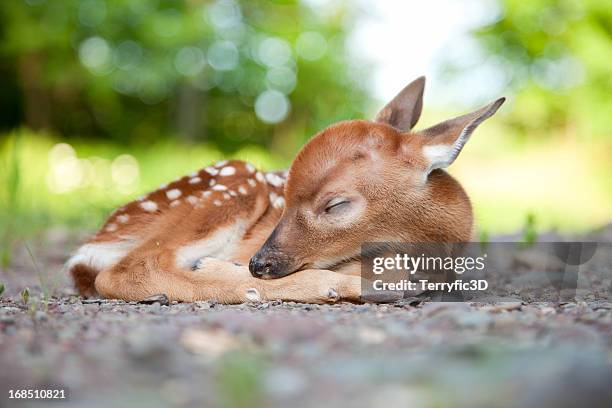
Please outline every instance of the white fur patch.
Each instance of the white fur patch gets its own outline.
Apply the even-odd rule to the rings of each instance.
[[[207,198],[212,194],[211,191],[204,191],[203,193],[202,191],[202,196],[205,198]]]
[[[219,191],[223,191],[227,190],[227,188],[226,186],[221,184],[217,184],[212,187],[212,190]]]
[[[100,271],[114,265],[122,259],[130,250],[136,246],[137,242],[129,240],[116,241],[99,243],[91,243],[81,246],[67,262],[66,267],[68,270],[77,264],[83,264],[96,270]]]
[[[229,200],[230,199],[230,195],[227,193],[223,193],[223,197],[225,200]]]
[[[277,208],[281,208],[284,206],[285,202],[284,198],[279,196],[274,192],[270,192],[269,195],[269,200],[273,207]]]
[[[264,176],[261,172],[257,172],[255,176],[258,181],[260,182],[264,182],[265,180]]]
[[[213,202],[213,204],[217,206],[221,206],[222,204],[223,203],[219,200],[215,199]]]
[[[243,219],[236,222],[228,226],[222,227],[202,240],[197,241],[179,248],[176,252],[176,262],[177,266],[182,267],[191,268],[198,259],[205,257],[213,257],[217,259],[226,260],[230,258],[246,229],[246,223]]]
[[[109,223],[105,229],[105,231],[112,232],[116,231],[118,228],[117,224],[111,223],[110,224]]]
[[[193,196],[194,195],[189,195],[186,199],[190,204],[194,205],[196,204],[198,200],[197,197]]]
[[[118,222],[123,223],[124,223],[128,222],[130,217],[129,216],[128,214],[124,214],[117,216],[117,218]]]
[[[280,187],[284,184],[284,179],[281,177],[273,173],[267,173],[265,176],[268,183],[275,187]]]
[[[218,174],[219,170],[213,167],[208,167],[203,170],[205,171],[212,176],[216,176]]]
[[[190,184],[196,184],[201,182],[202,180],[201,178],[196,176],[197,177],[193,177],[187,182]]]
[[[210,185],[211,187],[215,185],[216,184],[216,180],[215,179],[211,179],[209,183],[209,187]]]
[[[241,185],[241,186],[238,187],[238,192],[243,195],[246,195],[248,193],[245,187]]]
[[[181,196],[182,194],[181,190],[175,188],[175,189],[168,190],[166,193],[166,197],[170,200],[174,200]]]
[[[236,173],[236,169],[232,166],[228,166],[223,168],[222,168],[219,173],[220,176],[230,176],[235,174]]]
[[[250,173],[252,174],[253,173],[257,170],[256,169],[252,164],[248,163],[245,164],[245,169]]]
[[[140,203],[140,207],[144,210],[148,212],[154,212],[158,209],[158,205],[154,202],[149,200]]]
[[[180,200],[173,200],[175,201],[171,201],[169,205],[171,208],[178,207],[176,206],[180,205]]]
[[[261,301],[261,297],[257,289],[255,288],[250,288],[246,290],[245,295],[245,296],[249,301],[253,302],[257,302]]]
[[[256,185],[256,181],[253,179],[249,179],[247,180],[248,184],[252,187],[255,187]]]
[[[436,169],[445,167],[449,165],[452,157],[453,147],[450,145],[445,145],[425,145],[423,148],[423,153],[427,161],[428,161],[430,170]]]
[[[285,199],[283,197],[279,197],[273,202],[273,206],[276,208],[280,208],[284,207],[285,203]]]

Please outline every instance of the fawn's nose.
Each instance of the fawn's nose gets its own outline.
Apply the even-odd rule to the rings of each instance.
[[[252,275],[257,278],[270,277],[272,270],[272,263],[268,260],[262,259],[262,256],[256,255],[250,259],[249,264],[249,269]]]

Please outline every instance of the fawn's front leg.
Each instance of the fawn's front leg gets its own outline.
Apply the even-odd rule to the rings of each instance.
[[[314,269],[301,271],[279,279],[265,280],[254,278],[247,267],[211,258],[203,258],[196,265],[197,279],[214,280],[215,284],[224,289],[224,293],[218,294],[225,299],[232,300],[226,303],[239,303],[247,301],[262,301],[281,300],[308,303],[319,303],[334,302],[340,300],[359,302],[361,294],[361,278],[357,276],[351,276],[327,270],[320,270]]]
[[[343,300],[359,302],[361,291],[361,278],[357,276],[350,276],[326,270],[305,270],[277,280],[263,280],[252,277],[247,267],[211,258],[203,258],[193,270],[176,266],[172,251],[160,249],[155,251],[151,250],[137,250],[114,266],[101,272],[96,279],[95,285],[98,292],[106,298],[117,298],[127,300],[141,300],[156,294],[166,294],[170,300],[184,301],[215,300],[221,303],[232,304],[250,301],[280,300],[310,303],[322,303]]]

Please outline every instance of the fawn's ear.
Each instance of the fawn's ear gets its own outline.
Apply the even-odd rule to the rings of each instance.
[[[426,175],[435,169],[448,167],[454,161],[473,132],[482,122],[493,115],[504,102],[506,98],[501,98],[488,105],[471,113],[440,123],[418,133],[423,136],[422,147],[422,152],[426,162]]]
[[[425,87],[425,77],[421,76],[409,84],[390,102],[386,106],[380,110],[376,116],[375,121],[388,124],[403,132],[411,129],[417,122],[420,117],[422,111],[424,87]]]

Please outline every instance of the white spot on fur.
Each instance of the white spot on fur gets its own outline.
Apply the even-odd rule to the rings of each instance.
[[[269,184],[270,184],[275,187],[280,187],[284,184],[284,179],[281,177],[273,173],[267,173],[265,177]]]
[[[284,198],[279,196],[274,192],[270,192],[269,195],[269,200],[272,206],[276,208],[281,208],[284,206],[285,202]]]
[[[257,170],[256,169],[252,164],[248,163],[245,164],[245,169],[250,173],[252,174],[253,173]]]
[[[196,176],[197,177],[192,177],[189,181],[188,183],[191,184],[196,184],[201,182],[202,180],[201,178]]]
[[[216,180],[215,179],[211,179],[209,183],[209,187],[210,185],[211,187],[215,185],[216,184]]]
[[[219,170],[213,167],[208,167],[203,170],[205,171],[212,176],[216,176],[218,174]]]
[[[235,191],[231,190],[228,191],[228,192],[230,196],[235,197],[237,196],[237,193]]]
[[[109,223],[105,229],[105,230],[109,232],[113,232],[117,230],[118,228],[119,227],[115,224],[113,223]]]
[[[218,161],[215,165],[216,167],[220,167],[225,166],[228,162],[228,160],[221,160],[223,161]]]
[[[175,201],[171,201],[169,205],[171,208],[178,207],[176,206],[180,205],[180,200],[173,200]]]
[[[211,191],[204,191],[203,193],[202,191],[202,196],[205,198],[207,198],[212,194]]]
[[[264,182],[265,180],[264,176],[261,172],[257,172],[255,176],[258,181],[260,182]]]
[[[273,206],[276,208],[282,208],[285,204],[285,200],[283,197],[279,197],[273,202]]]
[[[210,234],[204,239],[194,242],[180,248],[176,252],[176,266],[190,268],[198,260],[204,257],[213,257],[219,259],[227,259],[236,251],[236,246],[240,241],[246,229],[246,222],[243,220],[238,220],[233,224],[217,229],[214,233]]]
[[[122,240],[120,241],[115,241],[99,243],[91,243],[81,246],[66,263],[66,268],[69,269],[78,264],[83,264],[99,271],[115,264],[125,256],[130,250],[136,246],[137,242],[130,240]]]
[[[252,187],[255,187],[256,185],[256,181],[253,179],[249,179],[247,180],[248,184]]]
[[[227,193],[223,193],[223,197],[225,200],[229,200],[230,199],[230,195]]]
[[[174,200],[181,196],[182,192],[178,189],[175,188],[175,189],[168,190],[166,193],[167,198],[170,200]]]
[[[122,214],[117,217],[117,219],[120,223],[124,223],[128,222],[130,217],[126,214]]]
[[[240,187],[239,185],[238,191],[240,194],[245,195],[248,193],[245,187],[241,185]]]
[[[252,302],[257,302],[261,301],[261,297],[257,289],[253,288],[250,288],[246,290],[245,295],[246,299]]]
[[[219,191],[223,191],[227,190],[227,188],[226,186],[221,184],[217,184],[212,187],[212,190]]]
[[[141,203],[140,206],[142,209],[148,212],[153,212],[157,211],[158,207],[158,205],[154,202],[149,200]]]
[[[328,297],[330,300],[337,301],[339,298],[339,296],[337,292],[334,288],[329,288],[328,291]]]
[[[222,176],[230,176],[235,174],[236,173],[236,169],[232,166],[228,166],[221,169],[219,175]]]
[[[195,205],[198,201],[197,197],[193,196],[194,195],[189,195],[186,199],[190,204]]]
[[[213,204],[217,206],[221,206],[222,204],[222,202],[221,201],[216,199],[216,200],[213,201]]]

